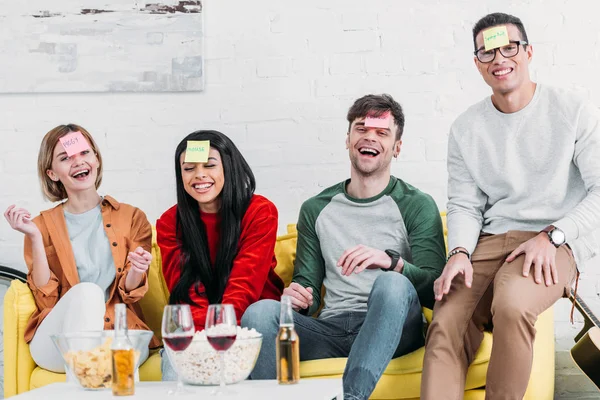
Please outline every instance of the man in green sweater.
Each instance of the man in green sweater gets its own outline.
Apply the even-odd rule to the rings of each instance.
[[[424,343],[421,306],[433,307],[433,283],[443,270],[445,249],[442,224],[438,208],[430,196],[391,175],[391,160],[400,154],[404,117],[401,106],[389,95],[369,95],[356,100],[347,115],[349,126],[346,143],[351,163],[351,178],[323,191],[303,204],[298,221],[298,242],[293,283],[283,291],[293,302],[295,328],[300,338],[300,360],[308,360],[335,357],[349,357],[343,379],[345,399],[368,399],[390,359],[419,349]],[[278,331],[280,306],[277,301],[263,300],[249,307],[242,319],[242,325],[255,328],[264,335],[261,352],[252,375],[252,379],[274,379],[276,375],[275,340]],[[317,318],[311,317],[323,305]],[[321,299],[322,285],[326,295]]]

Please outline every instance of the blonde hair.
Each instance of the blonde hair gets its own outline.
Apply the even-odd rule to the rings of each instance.
[[[68,197],[65,187],[60,181],[54,181],[48,176],[47,171],[51,169],[54,154],[54,150],[60,138],[70,133],[79,131],[86,138],[97,157],[99,163],[95,185],[96,189],[100,186],[102,179],[102,168],[103,164],[101,155],[95,142],[89,132],[82,127],[75,124],[69,124],[58,126],[49,131],[44,137],[40,146],[38,157],[38,173],[42,190],[44,197],[53,202],[64,200]]]

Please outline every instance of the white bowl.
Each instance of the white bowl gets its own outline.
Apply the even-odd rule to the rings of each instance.
[[[175,352],[165,345],[165,349],[175,370],[185,383],[195,385],[220,385],[220,361],[219,354],[212,347],[205,338],[201,338],[196,335],[188,348],[183,351]],[[245,380],[250,374],[254,367],[259,354],[262,342],[262,334],[255,337],[238,338],[225,354],[225,383],[232,384]]]

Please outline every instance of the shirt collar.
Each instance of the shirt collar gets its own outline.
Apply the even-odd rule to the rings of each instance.
[[[113,209],[118,210],[119,210],[120,206],[120,203],[109,195],[105,195],[107,196],[104,196],[102,201],[101,203],[103,207],[110,205]]]

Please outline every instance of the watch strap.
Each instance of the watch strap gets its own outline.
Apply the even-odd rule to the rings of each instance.
[[[549,233],[556,228],[554,225],[550,225],[546,227],[540,232],[542,232]]]
[[[385,250],[385,252],[391,259],[391,266],[388,268],[381,268],[382,270],[387,271],[391,271],[396,268],[397,265],[399,261],[400,257],[399,253],[398,253],[394,251]]]

